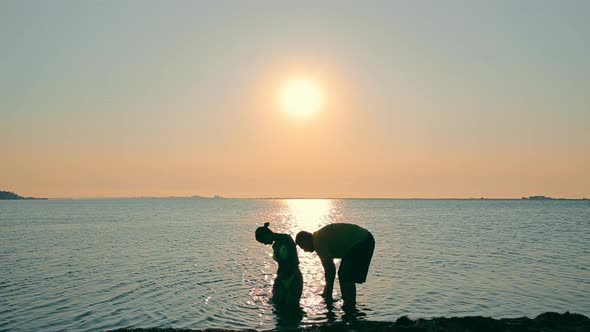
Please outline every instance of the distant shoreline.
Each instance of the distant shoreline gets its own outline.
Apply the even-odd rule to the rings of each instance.
[[[105,196],[101,197],[58,197],[48,198],[26,197],[21,196],[13,192],[5,191],[0,191],[0,200],[37,200],[60,199],[79,200],[90,199],[184,199],[207,200],[242,199],[269,200],[302,200],[307,199],[311,200],[316,199],[345,200],[521,200],[544,201],[562,200],[575,201],[585,201],[590,199],[585,197],[579,198],[555,198],[543,195],[516,197],[451,197],[412,197],[406,198],[384,197],[299,197],[295,196],[289,197],[272,196],[262,197],[226,197],[218,195],[208,196],[195,195],[189,196],[113,196],[109,197]]]
[[[13,192],[5,191],[0,191],[0,200],[48,200],[48,198],[26,197],[24,197],[17,194]]]
[[[494,197],[466,198],[420,198],[416,197],[412,198],[402,198],[370,197],[226,197],[216,196],[212,197],[176,196],[111,196],[113,197],[104,196],[102,197],[61,197],[39,198],[34,197],[10,198],[0,198],[0,200],[83,200],[133,199],[182,199],[205,200],[326,200],[388,200],[433,200],[462,201],[466,200],[473,201],[534,201],[590,201],[587,197],[579,198],[551,198],[539,199],[522,197],[520,198],[498,198]]]

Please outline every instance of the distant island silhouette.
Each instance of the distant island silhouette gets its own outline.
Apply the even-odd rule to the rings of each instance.
[[[537,195],[533,196],[523,197],[520,199],[527,200],[576,200],[578,199],[559,198],[555,198],[547,196],[541,195]],[[580,200],[588,200],[585,197]]]
[[[15,193],[7,191],[0,191],[0,200],[47,200],[47,198],[25,197],[21,196]]]
[[[204,199],[223,199],[224,197],[217,195],[212,196],[214,197],[207,197],[198,195],[194,195],[192,196],[191,197],[191,198]]]
[[[540,195],[535,195],[537,196],[522,197],[522,199],[537,200],[553,200],[554,198],[546,196]]]

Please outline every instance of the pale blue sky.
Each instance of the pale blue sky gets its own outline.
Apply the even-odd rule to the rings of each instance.
[[[2,161],[0,168],[0,188],[44,196],[103,196],[221,194],[229,196],[432,197],[517,197],[531,193],[571,197],[590,197],[590,1],[303,1],[0,1],[0,122]],[[316,77],[332,107],[308,129],[293,129],[270,114],[277,84],[300,72]]]

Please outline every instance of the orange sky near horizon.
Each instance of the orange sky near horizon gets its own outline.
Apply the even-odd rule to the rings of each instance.
[[[131,4],[98,6],[91,11],[72,4],[5,4],[6,20],[0,20],[0,41],[9,51],[0,68],[12,81],[0,83],[0,152],[0,188],[25,196],[52,197],[102,197],[187,196],[340,198],[349,197],[403,198],[518,198],[531,195],[574,198],[590,197],[590,109],[586,90],[590,83],[590,50],[581,33],[590,29],[582,14],[584,3],[555,8],[550,4],[537,5],[537,10],[523,17],[521,4],[473,4],[465,2],[455,11],[433,1],[428,8],[393,1],[360,7],[326,4],[290,8],[258,3],[225,7],[202,3],[168,6],[154,4],[140,8]],[[321,108],[304,116],[287,112],[279,101],[286,82],[302,78],[315,83],[321,93]]]

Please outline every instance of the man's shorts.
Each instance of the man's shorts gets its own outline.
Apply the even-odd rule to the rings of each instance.
[[[354,246],[347,255],[342,258],[339,269],[338,274],[340,281],[352,281],[356,283],[365,283],[369,267],[372,257],[375,245],[374,237],[369,231],[367,238]]]

